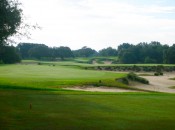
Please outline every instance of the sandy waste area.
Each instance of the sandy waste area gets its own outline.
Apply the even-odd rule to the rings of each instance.
[[[161,92],[171,93],[175,93],[175,89],[170,88],[170,87],[175,86],[175,80],[170,80],[170,78],[175,78],[175,72],[171,73],[164,73],[164,75],[162,76],[140,76],[148,80],[149,80],[150,85],[149,83],[149,85],[139,84],[132,87],[134,87],[139,89],[152,91]],[[132,90],[116,88],[108,87],[100,86],[102,87],[86,86],[76,86],[74,87],[69,88],[65,88],[63,89],[74,90],[83,91],[100,92],[144,92],[142,91]]]
[[[123,89],[118,88],[106,87],[102,86],[98,87],[90,86],[82,86],[84,87],[80,86],[76,86],[74,87],[69,88],[65,88],[63,89],[72,90],[84,91],[99,92],[139,92],[135,90]]]
[[[171,93],[175,93],[175,89],[170,88],[170,87],[175,86],[175,80],[171,80],[171,78],[175,78],[175,74],[174,72],[172,73],[164,73],[164,75],[162,76],[140,76],[148,80],[150,84],[148,85],[137,85],[134,87],[141,89],[154,91],[161,92]]]

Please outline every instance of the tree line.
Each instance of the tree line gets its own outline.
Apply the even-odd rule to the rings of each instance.
[[[127,43],[124,43],[118,46],[118,54],[119,62],[122,63],[129,63],[127,64],[134,63],[154,63],[163,64],[161,63],[168,64],[174,64],[175,62],[175,44],[171,45],[173,46],[166,45],[162,45],[160,42],[154,41],[150,43],[147,43],[143,42],[136,45],[131,44]]]
[[[99,51],[97,51],[94,49],[85,46],[80,49],[76,50],[72,50],[68,47],[63,46],[57,47],[49,47],[44,44],[28,43],[21,43],[16,46],[17,47],[11,46],[1,46],[0,49],[0,63],[15,63],[20,62],[21,59],[26,59],[47,60],[64,60],[65,58],[86,57],[95,57],[100,56],[107,57],[112,56],[118,58],[118,62],[116,63],[132,64],[141,63],[146,63],[171,64],[175,64],[175,43],[171,46],[165,45],[163,45],[159,42],[155,42],[147,43],[143,42],[136,45],[125,43],[119,45],[117,49],[115,49],[111,47],[105,48]]]
[[[115,49],[111,47],[105,48],[99,51],[97,51],[94,49],[85,46],[80,49],[76,50],[72,50],[68,47],[63,46],[57,47],[49,47],[44,44],[28,43],[21,43],[16,46],[17,47],[9,46],[4,46],[4,47],[6,51],[3,53],[1,53],[1,62],[8,63],[12,63],[19,62],[21,58],[22,59],[29,59],[46,60],[50,60],[54,61],[55,60],[64,60],[65,58],[86,57],[93,57],[100,56],[107,57],[112,56],[118,58],[118,63],[130,64],[143,63],[171,64],[175,64],[175,43],[171,46],[167,45],[163,45],[159,42],[154,41],[150,43],[147,43],[143,42],[135,45],[128,43],[124,43],[120,45],[119,45],[117,49]]]
[[[103,56],[117,56],[117,50],[110,47],[103,49],[98,52],[96,50],[85,46],[80,49],[76,50],[72,50],[68,47],[63,46],[57,47],[49,47],[44,44],[28,43],[21,43],[16,46],[17,52],[18,52],[22,59],[30,59],[47,60],[57,60],[59,59],[64,60],[66,58],[83,57]]]

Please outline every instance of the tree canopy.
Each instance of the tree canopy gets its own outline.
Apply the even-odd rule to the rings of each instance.
[[[159,42],[155,41],[150,42],[152,43],[145,43],[145,42],[137,44],[138,45],[133,45],[128,43],[124,43],[119,46],[118,47],[118,52],[119,62],[122,63],[160,63],[158,64],[165,63],[175,63],[175,48],[173,44],[173,46],[163,45]]]
[[[18,44],[17,49],[23,59],[29,59],[50,60],[57,60],[59,59],[64,60],[64,58],[83,57],[105,56],[104,57],[112,56],[119,60],[115,63],[137,64],[138,63],[157,63],[162,64],[160,63],[170,64],[174,64],[175,62],[175,43],[171,46],[165,45],[163,45],[159,42],[154,41],[150,43],[147,43],[143,42],[135,45],[128,43],[124,43],[118,46],[118,49],[114,49],[110,47],[106,48],[103,49],[98,52],[91,48],[87,47],[82,47],[81,49],[75,50],[74,51],[67,47],[62,46],[58,47],[49,47],[43,44],[29,43],[22,43]]]
[[[61,46],[59,47],[49,47],[44,44],[28,43],[20,43],[19,45],[18,43],[17,49],[18,49],[20,54],[23,59],[37,59],[41,60],[45,59],[50,60],[54,60],[60,58],[62,60],[64,60],[64,58],[69,58],[74,57],[72,50],[68,47]]]
[[[18,32],[18,28],[19,28],[22,22],[22,11],[19,7],[20,3],[18,1],[14,0],[13,1],[11,0],[0,0],[0,44],[1,46],[5,44],[5,42],[8,38],[8,37],[13,35],[17,33]]]
[[[0,0],[0,62],[3,63],[12,63],[19,62],[20,60],[20,58],[16,50],[17,49],[12,46],[8,46],[7,41],[8,38],[13,35],[17,33],[18,33],[20,26],[22,22],[22,11],[19,7],[20,3],[16,0]]]
[[[113,47],[107,47],[109,48],[105,48],[99,51],[99,56],[117,56],[117,50],[112,48]]]
[[[73,51],[74,55],[74,56],[79,57],[89,57],[93,56],[97,54],[97,50],[96,52],[95,50],[85,46],[80,49]]]

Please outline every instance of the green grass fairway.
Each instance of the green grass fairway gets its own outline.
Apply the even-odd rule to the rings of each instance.
[[[11,129],[16,130],[25,129],[34,130],[32,129],[41,130],[55,129],[62,130],[171,130],[175,129],[175,95],[165,94],[137,93],[131,94],[127,93],[123,94],[95,93],[67,91],[56,91],[58,92],[19,90],[10,90],[0,89],[0,129],[2,130]],[[32,109],[28,108],[31,103],[32,105]]]
[[[61,86],[65,86],[86,85],[95,85],[99,84],[99,80],[103,81],[101,85],[107,85],[115,87],[127,87],[124,85],[120,84],[114,80],[117,78],[120,78],[125,76],[127,74],[105,72],[101,72],[92,70],[84,70],[76,67],[70,66],[62,66],[58,65],[54,66],[49,64],[40,65],[34,64],[26,64],[28,65],[23,64],[20,64],[16,65],[1,65],[0,68],[0,87],[13,87],[32,88],[30,87],[37,88],[58,88]]]
[[[48,61],[50,62],[42,61],[28,60],[24,60],[21,62],[25,64],[32,63],[39,63],[48,64],[52,64],[66,66],[75,66],[84,67],[88,67],[103,66],[135,66],[133,65],[140,66],[156,66],[160,65],[165,66],[175,66],[175,64],[97,64],[99,63],[95,64],[90,64],[85,62],[91,59],[89,58],[78,58],[78,59],[63,61],[56,62],[52,62]],[[82,63],[75,62],[78,60],[78,61],[82,61]],[[84,64],[83,62],[84,60]]]
[[[175,129],[175,94],[153,93],[144,92],[126,93],[84,92],[59,89],[61,88],[59,87],[81,85],[103,85],[117,87],[129,88],[129,87],[120,83],[116,82],[116,78],[126,77],[126,74],[91,70],[84,70],[75,65],[69,64],[69,62],[60,63],[54,62],[42,62],[41,66],[36,63],[26,62],[22,64],[10,65],[0,65],[0,130],[171,130]],[[29,108],[31,103],[31,109]]]

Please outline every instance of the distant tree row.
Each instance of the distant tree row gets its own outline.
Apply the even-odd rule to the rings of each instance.
[[[128,43],[124,43],[118,46],[118,49],[110,48],[112,47],[105,48],[97,52],[96,50],[90,48],[85,46],[80,49],[76,50],[72,50],[68,47],[61,46],[59,47],[49,47],[44,44],[26,43],[21,43],[16,46],[18,47],[8,46],[1,46],[0,57],[0,62],[7,63],[11,63],[20,62],[20,58],[23,59],[28,59],[49,60],[57,60],[59,59],[64,60],[65,58],[84,57],[104,56],[107,57],[112,56],[118,58],[118,63],[132,64],[139,63],[158,63],[163,64],[161,63],[170,64],[175,64],[175,43],[171,46],[165,45],[163,45],[159,42],[155,42],[147,43],[143,42],[136,45],[135,45]]]
[[[128,43],[124,43],[119,46],[118,47],[118,54],[119,62],[121,63],[125,63],[129,64],[130,63],[157,63],[174,64],[175,62],[175,44],[174,44],[171,46],[165,45],[161,45],[161,43],[155,41],[150,43],[145,43],[145,42],[137,44],[138,45],[133,45]]]
[[[117,56],[117,50],[110,47],[105,49],[100,50],[99,53],[95,50],[87,47],[85,46],[80,49],[76,50],[72,50],[68,47],[62,47],[64,46],[58,47],[49,47],[43,44],[27,43],[20,43],[19,45],[18,43],[17,50],[18,50],[20,54],[22,59],[28,59],[33,58],[41,60],[42,59],[47,59],[54,60],[59,58],[63,60],[64,58],[81,57],[85,57],[102,56]]]
[[[53,60],[59,58],[61,59],[75,57],[83,57],[104,56],[115,56],[119,59],[118,63],[127,63],[125,64],[134,63],[157,63],[174,64],[175,62],[175,44],[171,46],[165,45],[163,45],[159,42],[154,41],[150,43],[147,43],[143,42],[136,45],[135,45],[128,43],[124,43],[118,46],[118,49],[114,49],[110,47],[103,49],[98,52],[96,50],[89,48],[85,46],[80,49],[76,50],[72,50],[68,47],[62,47],[64,46],[58,47],[54,47],[52,48],[47,46],[43,44],[26,43],[22,43],[18,44],[17,49],[19,52],[23,60],[24,59],[34,58],[37,59],[49,59]]]
[[[52,60],[57,58],[61,58],[61,59],[73,57],[73,53],[69,47],[62,47],[64,46],[58,47],[54,47],[52,48],[47,46],[43,44],[26,43],[20,43],[19,45],[18,43],[17,49],[18,49],[22,59],[30,59],[32,58],[41,60],[42,59],[48,60],[46,59]]]

